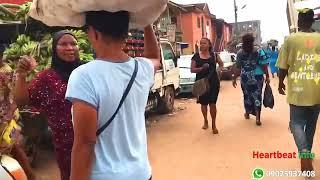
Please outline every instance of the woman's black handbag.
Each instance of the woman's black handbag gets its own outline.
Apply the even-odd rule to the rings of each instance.
[[[263,104],[266,108],[268,107],[272,109],[274,106],[274,98],[271,86],[268,84],[267,83],[265,88],[264,95]]]
[[[209,90],[210,86],[208,80],[208,78],[203,78],[201,79],[196,81],[193,86],[192,94],[197,97],[201,96],[207,92]]]

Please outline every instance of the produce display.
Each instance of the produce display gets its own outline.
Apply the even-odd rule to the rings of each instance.
[[[138,29],[134,29],[130,30],[128,37],[126,41],[126,45],[123,50],[130,56],[133,57],[143,57],[144,55],[144,40],[143,31],[137,30]]]
[[[28,2],[22,5],[10,4],[0,4],[0,20],[9,21],[26,21],[28,17],[28,12],[29,14],[30,7],[32,3],[30,2]]]
[[[29,75],[28,80],[32,79],[34,75],[38,72],[50,67],[51,63],[52,51],[52,35],[54,31],[48,27],[41,27],[33,29],[28,29],[28,12],[31,3],[27,3],[20,6],[19,5],[5,4],[0,4],[0,20],[5,21],[15,21],[20,20],[26,22],[26,33],[19,35],[15,41],[10,44],[4,53],[4,60],[15,70],[17,62],[21,56],[30,56],[34,57],[37,61],[38,65],[34,71]],[[81,30],[77,30],[71,29],[71,30],[76,37],[78,41],[78,45],[80,50],[80,59],[87,62],[93,59],[92,49],[85,32]]]
[[[18,36],[17,40],[13,43],[5,50],[4,55],[4,60],[7,61],[12,68],[15,69],[16,64],[21,56],[30,56],[34,57],[37,61],[38,65],[36,69],[31,73],[28,79],[30,79],[38,72],[50,67],[51,63],[52,51],[52,38],[51,34],[44,35],[41,41],[36,41],[32,39],[28,36],[24,34]],[[87,62],[93,59],[93,55],[91,49],[90,43],[89,43],[86,35],[83,31],[79,30],[71,30],[78,40],[78,44],[80,51],[80,59]]]

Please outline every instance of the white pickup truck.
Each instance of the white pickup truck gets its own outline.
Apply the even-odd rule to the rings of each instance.
[[[157,111],[161,113],[168,113],[174,110],[174,104],[175,96],[178,91],[179,87],[179,69],[177,66],[177,61],[178,57],[176,56],[174,52],[171,44],[168,40],[164,39],[160,39],[161,61],[161,69],[156,72],[155,77],[155,82],[153,86],[150,91],[148,101],[146,108],[146,112],[153,111]]]

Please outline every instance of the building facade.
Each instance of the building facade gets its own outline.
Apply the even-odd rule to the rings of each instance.
[[[187,12],[188,11],[176,3],[170,2],[169,2],[167,7],[166,10],[165,10],[154,24],[156,25],[157,29],[162,37],[165,37],[170,39],[170,40],[175,42],[175,41],[179,42],[182,41],[182,31],[181,16],[183,12]],[[173,36],[169,33],[171,33],[174,32],[175,36],[174,37],[170,37]]]
[[[224,50],[226,47],[227,43],[231,41],[232,37],[232,25],[227,23],[222,19],[217,19],[213,18],[212,20],[212,24],[214,39],[213,43],[215,52],[219,52]]]
[[[212,27],[211,20],[211,14],[207,4],[206,3],[202,3],[202,4],[180,5],[187,10],[187,12],[183,12],[181,17],[182,29],[183,36],[182,38],[183,42],[185,42],[189,44],[188,48],[184,49],[184,54],[191,54],[197,51],[197,47],[199,47],[199,44],[202,37],[206,37],[211,40],[212,43],[213,41]]]
[[[206,37],[213,41],[213,38],[210,12],[207,4],[203,3],[199,4],[195,4],[183,5],[177,4],[170,1],[165,11],[161,15],[155,23],[157,30],[161,37],[168,38],[172,43],[175,47],[178,52],[182,54],[191,54],[197,51],[197,45],[199,48],[199,43],[202,37]],[[172,32],[169,31],[174,31],[175,36],[176,37],[172,38]]]
[[[236,27],[235,23],[232,23],[233,29],[234,29],[233,34],[235,34],[235,30],[238,29],[238,31],[239,35],[241,36],[247,33],[252,33],[255,37],[255,44],[260,45],[261,45],[262,41],[261,28],[261,21],[259,20],[256,20],[252,21],[248,21],[238,22],[238,28]]]

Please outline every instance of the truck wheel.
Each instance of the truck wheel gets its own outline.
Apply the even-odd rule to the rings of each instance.
[[[172,112],[174,108],[174,104],[175,94],[174,88],[169,86],[170,87],[166,87],[165,91],[164,96],[160,98],[160,100],[158,108],[158,112],[164,114]]]

